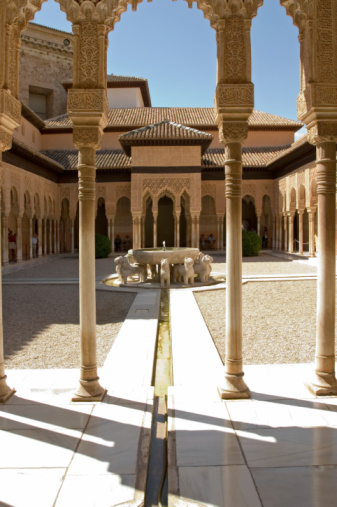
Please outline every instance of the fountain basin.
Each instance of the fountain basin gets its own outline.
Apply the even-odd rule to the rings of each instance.
[[[195,262],[200,252],[198,248],[182,248],[177,247],[173,248],[168,247],[166,248],[152,248],[132,249],[128,251],[128,254],[133,256],[136,263],[141,264],[160,265],[162,259],[168,259],[169,264],[183,264],[186,257],[192,258]]]

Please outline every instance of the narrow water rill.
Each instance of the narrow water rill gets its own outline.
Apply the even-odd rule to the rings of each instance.
[[[168,502],[167,475],[167,396],[168,386],[172,385],[172,362],[171,345],[170,322],[170,291],[167,289],[162,289],[161,294],[156,353],[154,363],[153,381],[154,389],[154,400],[149,463],[147,482],[145,497],[145,507],[160,506],[166,506]]]

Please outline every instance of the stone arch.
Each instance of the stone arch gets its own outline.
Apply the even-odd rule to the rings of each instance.
[[[255,202],[255,198],[249,194],[245,194],[242,199],[242,225],[243,229],[257,232],[257,218]]]
[[[105,199],[102,197],[100,197],[97,202],[97,208],[95,224],[95,229],[96,233],[103,235],[108,237],[108,222],[107,218],[106,213]]]
[[[313,179],[310,186],[310,207],[315,208],[317,207],[317,183],[316,179]]]
[[[306,206],[306,192],[305,187],[302,183],[299,188],[298,195],[298,209],[300,210],[304,210]]]
[[[31,227],[32,212],[31,199],[27,189],[24,194],[24,212],[22,218],[22,255],[23,259],[29,259],[31,255],[30,256],[31,234],[32,234]]]
[[[204,244],[203,249],[209,245],[206,245],[207,239],[211,234],[216,238],[217,230],[217,226],[216,205],[214,197],[210,195],[203,195],[201,201],[200,226],[200,246]]]
[[[132,241],[132,223],[131,202],[129,198],[125,196],[118,198],[116,207],[115,226],[115,234],[116,238],[119,237],[122,241],[122,247],[124,242],[127,235],[130,241]]]
[[[290,193],[289,211],[292,213],[295,213],[297,205],[296,204],[296,189],[293,187],[292,186]]]
[[[71,246],[72,228],[72,223],[70,217],[70,203],[67,198],[63,198],[61,204],[61,216],[59,224],[60,253],[71,252],[72,244]]]
[[[170,192],[166,190],[160,193],[158,197],[158,207],[157,230],[157,242],[158,246],[162,245],[164,241],[167,247],[174,247],[174,216],[175,204],[174,195]]]

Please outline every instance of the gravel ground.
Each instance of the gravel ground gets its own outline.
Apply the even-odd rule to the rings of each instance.
[[[3,313],[4,347],[6,368],[34,369],[53,368],[76,368],[80,366],[79,309],[79,292],[78,285],[11,285],[3,284]],[[97,290],[96,294],[97,308],[97,365],[102,366],[123,323],[136,294],[110,292]],[[26,268],[23,263],[20,270],[9,274],[12,267],[4,269],[4,280],[50,278],[78,278],[78,258],[59,257],[39,264],[34,263]],[[101,274],[102,278],[113,271],[110,267],[113,262],[112,258],[96,261],[96,272]]]
[[[305,363],[314,362],[315,353],[316,315],[316,281],[293,280],[295,281],[267,282],[249,282],[243,285],[243,356],[245,364]],[[195,294],[196,300],[223,362],[225,357],[226,291],[222,289]]]
[[[79,368],[80,341],[79,336],[78,285],[3,285],[3,313],[6,368]],[[315,354],[316,281],[295,280],[276,282],[249,282],[243,286],[243,316],[244,360],[245,364],[259,364],[312,362]],[[97,363],[102,366],[134,299],[135,294],[97,291]],[[23,279],[78,279],[78,258],[71,256],[57,256],[3,268],[3,281]],[[225,289],[196,293],[196,299],[221,357],[224,359],[225,347]],[[271,255],[263,254],[258,257],[243,259],[243,275],[315,274],[317,270],[314,264],[285,260]],[[96,260],[96,279],[102,279],[116,271],[113,258]],[[213,271],[225,272],[226,268],[224,253],[212,253],[214,260],[212,264]]]

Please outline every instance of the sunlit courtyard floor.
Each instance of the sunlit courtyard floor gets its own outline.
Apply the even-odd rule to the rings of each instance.
[[[10,343],[12,334],[17,337],[14,345],[6,346],[8,384],[16,389],[15,395],[4,405],[0,405],[0,506],[86,506],[109,507],[124,502],[128,505],[141,505],[144,495],[153,399],[152,369],[159,304],[158,291],[126,292],[120,293],[100,286],[98,281],[114,271],[113,259],[98,261],[96,268],[98,302],[100,297],[107,316],[98,317],[98,335],[102,326],[102,347],[107,347],[100,360],[100,380],[109,392],[102,403],[71,403],[71,397],[77,386],[78,370],[72,362],[76,354],[76,348],[68,356],[66,335],[69,328],[69,347],[78,328],[76,286],[78,282],[78,259],[56,257],[3,269],[4,340]],[[221,359],[196,300],[203,298],[212,307],[213,290],[195,295],[192,290],[171,289],[171,325],[174,385],[168,389],[168,488],[170,504],[242,507],[333,506],[337,495],[337,398],[317,399],[305,389],[304,382],[313,373],[313,364],[299,354],[297,364],[275,361],[284,364],[249,364],[244,367],[246,382],[253,398],[245,401],[221,401],[216,393],[223,374]],[[243,264],[243,277],[295,277],[286,283],[305,283],[296,277],[316,277],[315,262],[287,261],[267,254]],[[223,255],[215,253],[214,271],[223,271],[225,266]],[[294,349],[301,340],[300,323],[292,341]],[[43,321],[40,313],[48,300],[49,318]],[[222,326],[218,308],[213,307],[213,320]],[[282,303],[275,301],[279,313],[284,312],[286,297]],[[35,355],[40,362],[38,368],[32,367]],[[267,325],[272,316],[268,311],[264,316]],[[47,349],[48,335],[54,344]],[[53,349],[59,359],[53,363]],[[62,336],[60,346],[56,338]]]

